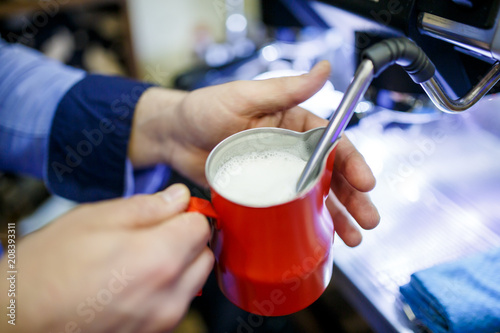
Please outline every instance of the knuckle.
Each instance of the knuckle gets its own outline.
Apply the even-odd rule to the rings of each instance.
[[[206,270],[207,274],[211,271],[215,262],[215,257],[213,252],[207,247],[205,247],[202,253],[203,257],[204,256],[203,260],[205,261],[206,265]]]
[[[369,230],[373,229],[379,225],[380,221],[380,216],[377,210],[374,207],[374,209],[370,211],[368,216],[366,218],[362,226],[365,230]]]
[[[169,281],[174,281],[181,275],[182,271],[182,265],[180,261],[170,258],[165,264],[158,267],[156,273],[160,275],[159,276],[163,277],[164,281],[171,282]]]
[[[208,239],[210,237],[211,231],[208,220],[205,216],[200,213],[196,212],[191,212],[183,214],[186,223],[192,233],[197,236],[203,239]]]
[[[345,156],[343,160],[341,161],[341,165],[340,169],[342,174],[347,174],[350,170],[352,168],[357,165],[356,164],[356,158],[357,160],[359,154],[356,150],[352,149],[353,150],[347,151]]]
[[[149,281],[157,281],[161,285],[167,285],[176,280],[183,273],[183,264],[182,259],[169,249],[170,250],[165,250],[165,244],[159,244],[157,250],[151,251],[156,259],[151,259],[150,263],[146,264],[144,271]],[[150,244],[150,247],[154,248],[154,244]]]
[[[129,201],[126,206],[127,212],[129,214],[134,218],[148,219],[161,215],[162,207],[158,203],[157,199],[153,196],[141,195],[137,195],[128,199]]]
[[[352,193],[345,194],[342,199],[343,199],[342,202],[345,207],[349,210],[356,209],[359,202],[360,201],[356,194],[351,192]]]

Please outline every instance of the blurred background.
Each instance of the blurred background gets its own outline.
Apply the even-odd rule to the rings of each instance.
[[[346,133],[363,154],[375,173],[378,183],[371,195],[381,214],[381,226],[365,233],[362,245],[354,249],[347,248],[337,237],[333,280],[323,296],[307,309],[286,317],[264,318],[249,314],[230,304],[218,290],[213,275],[209,280],[202,296],[195,300],[190,311],[176,332],[426,332],[401,298],[398,287],[408,282],[412,272],[500,245],[500,133],[500,104],[494,90],[469,112],[458,115],[443,114],[432,105],[425,94],[396,66],[376,79],[359,105]],[[240,79],[247,80],[301,74],[321,60],[329,60],[333,66],[330,80],[321,91],[302,106],[324,118],[329,118],[338,105],[359,61],[359,51],[384,38],[414,33],[409,24],[399,22],[399,13],[410,10],[404,2],[373,9],[370,20],[361,20],[367,10],[360,10],[359,15],[340,13],[329,2],[345,5],[346,1],[214,0],[1,0],[0,5],[0,35],[9,42],[25,44],[67,64],[92,72],[133,77],[166,87],[189,90]],[[0,173],[0,220],[3,238],[7,222],[17,222],[23,235],[33,231],[74,206],[73,202],[49,195],[42,181],[23,176]],[[449,83],[450,91],[460,95],[481,77],[491,63],[471,52],[457,52],[454,46],[439,44],[421,37],[440,73]],[[452,1],[456,4],[474,13],[475,7],[468,7],[469,1]],[[204,196],[205,191],[190,184],[194,195]],[[361,6],[375,6],[379,1],[365,2]],[[185,180],[175,174],[170,182]]]

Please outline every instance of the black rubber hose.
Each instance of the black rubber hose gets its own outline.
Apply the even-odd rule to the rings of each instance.
[[[434,76],[435,72],[435,68],[432,62],[422,50],[422,49],[409,39],[402,37],[384,40],[366,49],[362,54],[362,58],[372,60],[374,68],[374,76],[377,76],[389,66],[395,64],[401,65],[414,81],[419,84],[428,80]]]

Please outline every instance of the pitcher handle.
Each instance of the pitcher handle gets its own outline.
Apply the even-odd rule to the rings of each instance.
[[[196,197],[191,197],[190,200],[188,207],[186,211],[189,212],[198,212],[204,215],[213,219],[213,225],[216,230],[220,230],[220,227],[218,221],[218,215],[214,209],[210,201]]]
[[[198,212],[208,217],[212,218],[212,227],[216,229],[216,230],[220,230],[217,220],[218,216],[213,207],[210,201],[196,197],[191,197],[188,207],[185,212]],[[202,296],[202,289],[200,289],[196,296]]]

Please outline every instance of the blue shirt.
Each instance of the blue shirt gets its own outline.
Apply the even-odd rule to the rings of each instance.
[[[66,66],[24,46],[8,44],[0,38],[0,170],[27,174],[43,179],[52,193],[77,201],[93,201],[156,191],[164,185],[170,174],[170,169],[162,164],[145,170],[134,170],[127,158],[127,149],[135,106],[141,95],[151,85],[123,78],[88,74],[84,71]]]

